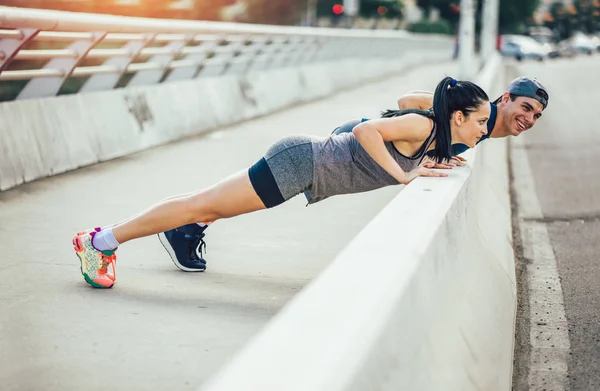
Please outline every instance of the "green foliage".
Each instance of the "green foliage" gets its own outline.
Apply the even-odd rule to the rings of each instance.
[[[525,33],[527,23],[541,2],[541,0],[500,0],[499,17],[499,33]]]
[[[434,8],[438,10],[441,18],[448,22],[451,30],[453,32],[457,31],[457,28],[459,20],[459,8],[460,0],[417,0],[417,4],[424,12],[426,18]]]
[[[550,8],[550,12],[552,19],[544,22],[544,26],[549,28],[554,31],[555,35],[560,39],[564,39],[569,37],[576,31],[581,31],[585,33],[592,33],[600,31],[600,2],[591,0],[575,0],[571,6],[565,6],[563,2],[555,1]]]
[[[546,21],[544,25],[554,31],[558,39],[562,39],[566,38],[572,34],[573,27],[574,21],[566,8],[562,2],[555,1],[550,8],[550,13],[552,17],[553,21]]]
[[[446,34],[450,35],[453,34],[453,29],[450,23],[444,19],[440,19],[439,21],[433,22],[425,20],[420,22],[414,23],[409,26],[408,30],[417,33],[427,33]]]
[[[509,33],[524,32],[526,24],[542,0],[500,0],[499,11],[499,33]],[[440,13],[440,17],[449,22],[453,31],[457,30],[459,19],[459,15],[456,8],[460,6],[460,0],[417,0],[417,5],[424,10],[426,16],[428,15],[432,8],[437,8]],[[480,21],[483,0],[475,0],[475,4],[477,15],[476,20]],[[478,31],[480,27],[480,23],[478,22]]]
[[[573,16],[577,19],[577,20],[580,31],[587,33],[594,31],[594,17],[592,13],[593,11],[593,5],[591,1],[587,0],[575,0],[573,4],[577,14]]]

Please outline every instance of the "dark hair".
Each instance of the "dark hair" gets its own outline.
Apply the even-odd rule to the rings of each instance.
[[[460,110],[466,117],[472,112],[477,110],[479,106],[489,100],[488,96],[480,87],[473,83],[468,81],[458,81],[450,77],[445,77],[437,86],[434,93],[433,106],[433,111],[435,116],[434,120],[437,126],[436,143],[431,155],[438,163],[452,158],[451,136],[450,119],[453,113]]]
[[[500,97],[499,97],[494,101],[492,103],[497,105],[497,104],[501,103],[503,96],[502,94]],[[514,94],[510,93],[509,95],[512,102],[513,102],[520,96],[518,96]]]

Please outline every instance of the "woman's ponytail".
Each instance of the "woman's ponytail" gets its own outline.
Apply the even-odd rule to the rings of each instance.
[[[434,119],[437,128],[435,146],[432,152],[432,157],[439,163],[452,158],[452,147],[451,118],[456,111],[461,111],[466,117],[472,112],[478,110],[479,106],[484,103],[489,101],[487,94],[477,85],[468,81],[458,81],[450,77],[445,77],[437,86],[434,93],[433,105]]]
[[[433,157],[438,163],[451,158],[451,137],[450,118],[452,113],[449,110],[449,98],[448,100],[449,89],[453,88],[457,82],[452,77],[445,77],[437,86],[434,93],[433,105],[433,109],[435,117],[435,122],[437,127],[436,142],[433,152]]]

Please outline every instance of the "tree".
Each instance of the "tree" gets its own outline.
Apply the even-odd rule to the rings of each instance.
[[[577,9],[572,4],[566,5],[559,0],[553,3],[550,8],[550,13],[554,21],[546,23],[546,26],[552,29],[557,37],[562,40],[569,37],[577,30],[581,30],[585,27],[581,25],[577,11]]]
[[[441,18],[449,22],[454,33],[456,33],[458,29],[460,4],[460,0],[417,0],[417,6],[423,10],[425,17],[428,17],[433,9],[437,9]]]
[[[531,17],[540,4],[541,0],[500,0],[499,25],[499,33],[525,33],[527,22]]]
[[[542,0],[500,0],[499,11],[499,33],[509,33],[524,32],[527,21],[534,13],[541,1]],[[432,8],[437,8],[440,13],[440,17],[450,22],[456,30],[459,20],[459,12],[460,0],[417,0],[417,5],[424,10],[425,15],[429,15]],[[475,5],[477,20],[481,20],[481,13],[483,0],[475,0]],[[478,23],[478,31],[480,27],[480,23]]]
[[[592,27],[594,32],[596,32],[600,31],[600,0],[592,0],[591,13],[592,11]]]
[[[576,15],[577,25],[580,31],[587,33],[591,33],[595,31],[595,19],[593,13],[593,3],[589,0],[576,0],[573,4],[576,11]]]

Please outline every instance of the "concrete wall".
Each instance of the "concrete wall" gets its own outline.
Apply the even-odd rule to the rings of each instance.
[[[198,78],[192,81],[168,83],[154,86],[10,102],[0,103],[0,192],[20,184],[133,153],[151,147],[271,112],[296,103],[318,99],[339,90],[363,83],[367,80],[401,72],[406,67],[426,61],[447,60],[451,54],[451,41],[440,39],[437,49],[434,38],[426,50],[411,50],[394,58],[369,58],[337,60],[299,67],[256,72],[240,75]]]
[[[361,232],[323,273],[292,300],[246,348],[202,389],[207,390],[400,390],[423,391],[510,390],[511,382],[516,293],[506,149],[505,140],[489,140],[465,154],[470,163],[465,167],[452,169],[448,178],[418,178],[408,186]],[[500,58],[494,57],[479,77],[479,84],[494,96],[502,91],[503,84]]]

